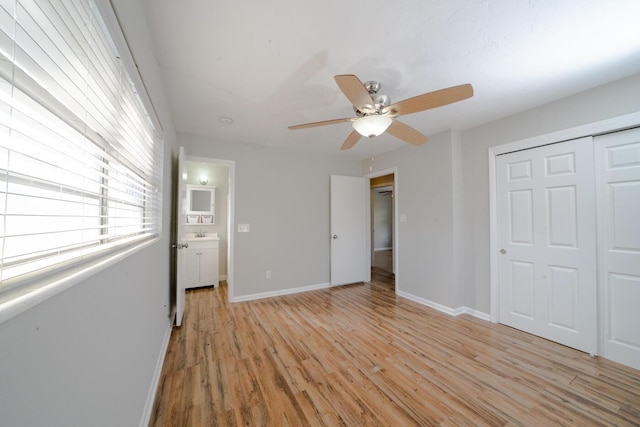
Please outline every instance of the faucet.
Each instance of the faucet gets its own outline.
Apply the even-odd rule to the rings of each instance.
[[[196,237],[206,237],[206,233],[201,230],[200,230],[196,233]]]

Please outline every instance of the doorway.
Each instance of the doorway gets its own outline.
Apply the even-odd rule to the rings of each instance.
[[[175,277],[175,302],[176,326],[180,326],[183,314],[185,289],[188,281],[185,263],[188,244],[185,240],[187,234],[200,237],[217,237],[219,247],[215,250],[216,256],[211,252],[213,259],[217,259],[218,267],[210,271],[208,263],[202,269],[198,268],[200,274],[205,271],[208,282],[210,272],[214,282],[226,282],[228,298],[231,300],[234,294],[233,284],[234,270],[234,235],[232,231],[234,227],[235,181],[235,161],[225,160],[201,157],[187,156],[182,146],[180,150],[177,169],[178,173],[174,178],[176,183],[177,194],[175,198],[175,225],[173,229],[176,252],[174,273]],[[191,215],[192,218],[187,219],[187,184],[199,188],[203,186],[213,189],[215,209],[211,214],[201,215]]]
[[[214,219],[207,223],[204,219],[197,221],[193,224],[188,221],[185,226],[185,233],[216,233],[219,238],[219,255],[218,259],[219,265],[218,279],[226,282],[228,274],[228,257],[229,239],[228,224],[230,176],[230,169],[228,164],[223,163],[219,160],[187,156],[184,171],[186,175],[183,179],[188,186],[207,188],[214,187],[215,209]]]
[[[395,274],[394,249],[395,235],[394,231],[395,217],[394,201],[395,195],[395,177],[394,173],[390,173],[370,179],[370,189],[371,213],[370,220],[371,228],[370,232],[371,252],[371,279],[377,281],[386,283],[395,287]]]

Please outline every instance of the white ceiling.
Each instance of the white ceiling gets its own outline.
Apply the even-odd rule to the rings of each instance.
[[[290,131],[288,125],[354,116],[351,105],[332,80],[335,74],[355,74],[363,81],[378,80],[393,102],[449,86],[471,82],[476,92],[472,99],[399,118],[429,137],[445,130],[470,128],[636,73],[640,72],[640,0],[407,0],[394,2],[386,0],[334,0],[312,1],[288,0],[145,0],[154,51],[160,65],[176,130],[244,144],[300,149],[365,159],[371,151],[365,138],[352,150],[340,152],[339,147],[351,131],[350,123]],[[385,133],[373,140],[376,154],[405,145]],[[219,122],[221,116],[234,118],[231,126]]]

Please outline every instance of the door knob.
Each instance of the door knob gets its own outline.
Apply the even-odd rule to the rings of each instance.
[[[505,249],[501,249],[500,252],[502,254],[506,254],[506,250]]]
[[[334,234],[332,237],[333,239],[337,239],[338,237],[338,236]]]

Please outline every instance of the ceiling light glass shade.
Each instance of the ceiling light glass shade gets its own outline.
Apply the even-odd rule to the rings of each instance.
[[[392,122],[392,119],[386,116],[380,115],[371,115],[360,118],[353,122],[352,126],[357,132],[366,137],[377,136],[385,132]]]

